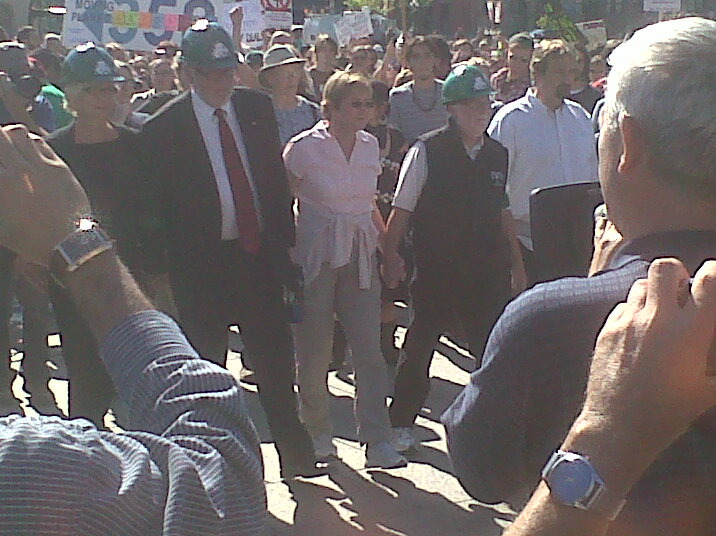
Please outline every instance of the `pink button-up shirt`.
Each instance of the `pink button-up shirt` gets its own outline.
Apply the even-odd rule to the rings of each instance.
[[[377,250],[379,233],[372,220],[377,179],[381,172],[379,144],[375,137],[363,130],[356,132],[356,142],[350,159],[346,158],[338,142],[327,130],[328,122],[320,121],[313,128],[294,137],[286,146],[283,154],[287,169],[297,178],[294,192],[299,201],[296,245],[293,252],[294,261],[303,268],[305,283],[309,284],[319,273],[323,265],[327,263],[331,268],[338,268],[350,263],[354,248],[357,248],[360,288],[369,288],[371,281],[373,256]]]

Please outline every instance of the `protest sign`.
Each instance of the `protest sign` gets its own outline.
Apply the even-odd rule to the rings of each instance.
[[[68,48],[90,41],[100,44],[116,42],[130,50],[153,50],[162,40],[170,40],[180,44],[182,34],[197,19],[205,18],[213,21],[217,20],[223,8],[223,0],[67,0],[62,32],[63,44]]]
[[[292,0],[261,0],[262,2],[265,14],[265,23],[267,28],[284,29],[290,29],[293,23],[292,6]]]
[[[348,17],[343,16],[334,23],[335,32],[339,45],[343,46],[348,44],[352,36],[351,23]]]
[[[365,37],[373,34],[373,28],[370,13],[370,8],[365,7],[359,12],[353,13],[351,16],[351,37],[356,38]]]
[[[575,23],[577,27],[587,40],[589,49],[595,49],[605,45],[608,39],[605,25],[603,19],[579,23]]]
[[[360,38],[372,35],[374,31],[369,8],[365,8],[359,12],[346,13],[338,20],[334,23],[335,31],[339,45],[344,45],[349,43],[352,38]]]
[[[644,0],[643,5],[643,11],[664,12],[677,12],[681,11],[681,0]]]
[[[233,24],[230,17],[231,10],[236,7],[241,7],[243,12],[242,33],[242,42],[246,44],[250,47],[259,47],[263,45],[262,33],[266,26],[263,6],[261,0],[224,0],[225,4],[223,6],[219,17],[219,21],[229,32],[233,32]]]

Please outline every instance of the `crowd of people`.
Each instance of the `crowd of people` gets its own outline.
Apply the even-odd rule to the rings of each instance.
[[[254,375],[284,479],[324,475],[337,460],[327,378],[350,355],[358,440],[365,446],[366,467],[403,468],[420,444],[413,430],[430,391],[430,365],[438,338],[448,332],[476,361],[469,383],[442,417],[455,474],[468,493],[483,502],[508,501],[522,512],[509,534],[709,535],[716,523],[716,397],[705,367],[716,315],[716,267],[705,261],[716,256],[716,169],[709,148],[716,144],[710,113],[716,69],[716,22],[694,17],[656,24],[598,49],[530,33],[449,41],[440,36],[395,35],[382,44],[363,36],[342,47],[328,34],[305,46],[299,31],[267,33],[263,50],[248,50],[241,40],[242,11],[233,10],[233,33],[210,20],[197,20],[177,43],[162,41],[152,52],[127,50],[115,43],[87,43],[65,51],[58,36],[26,27],[0,41],[0,126],[0,202],[0,349],[10,357],[9,318],[15,296],[23,307],[23,386],[41,419],[24,420],[7,360],[0,368],[1,457],[0,532],[52,534],[76,518],[51,515],[73,498],[102,510],[107,534],[256,534],[266,508],[259,443],[235,379],[226,370],[229,327],[237,325],[243,342],[242,362]],[[600,186],[604,204],[595,213],[594,254],[579,277],[546,281],[540,265],[532,192],[584,183]],[[69,380],[69,412],[65,421],[50,390],[47,339],[55,317]],[[98,477],[38,498],[41,484],[87,468]],[[396,345],[396,303],[409,306],[411,321],[400,349]],[[33,480],[32,459],[64,459]],[[117,436],[103,428],[109,408],[128,434]],[[20,520],[8,508],[32,503]]]

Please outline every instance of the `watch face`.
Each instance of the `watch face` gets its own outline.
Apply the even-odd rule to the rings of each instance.
[[[555,466],[553,471],[549,478],[549,486],[553,494],[559,499],[567,504],[572,504],[585,498],[589,492],[592,484],[592,472],[588,464],[581,460],[567,461],[569,460],[562,460]]]

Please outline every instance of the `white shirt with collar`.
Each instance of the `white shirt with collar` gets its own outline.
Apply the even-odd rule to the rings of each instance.
[[[208,104],[192,89],[191,94],[191,101],[193,110],[198,123],[213,172],[219,197],[221,212],[221,240],[233,240],[238,239],[239,235],[235,206],[231,187],[223,156],[218,119],[215,114],[216,109]],[[225,117],[231,130],[254,196],[254,203],[260,225],[262,221],[260,211],[257,201],[257,192],[250,167],[247,150],[244,142],[244,138],[231,100],[221,107],[226,113]]]
[[[292,138],[284,149],[283,157],[287,169],[295,178],[293,186],[294,193],[300,202],[296,230],[296,245],[293,251],[293,260],[302,267],[306,286],[317,276],[326,262],[332,270],[347,265],[351,260],[355,244],[358,252],[359,288],[370,288],[373,266],[373,257],[377,250],[379,233],[373,222],[372,216],[378,177],[382,172],[378,140],[373,135],[361,130],[356,133],[356,140],[351,156],[347,159],[337,140],[328,130],[326,121],[319,121],[314,127]]]
[[[497,112],[488,129],[488,134],[508,149],[509,163],[506,190],[516,224],[518,237],[525,247],[532,249],[531,233],[529,223],[529,196],[534,189],[577,182],[598,181],[598,163],[590,115],[577,103],[567,100],[555,111],[548,108],[535,96],[534,89],[530,89],[525,96],[504,106]]]

